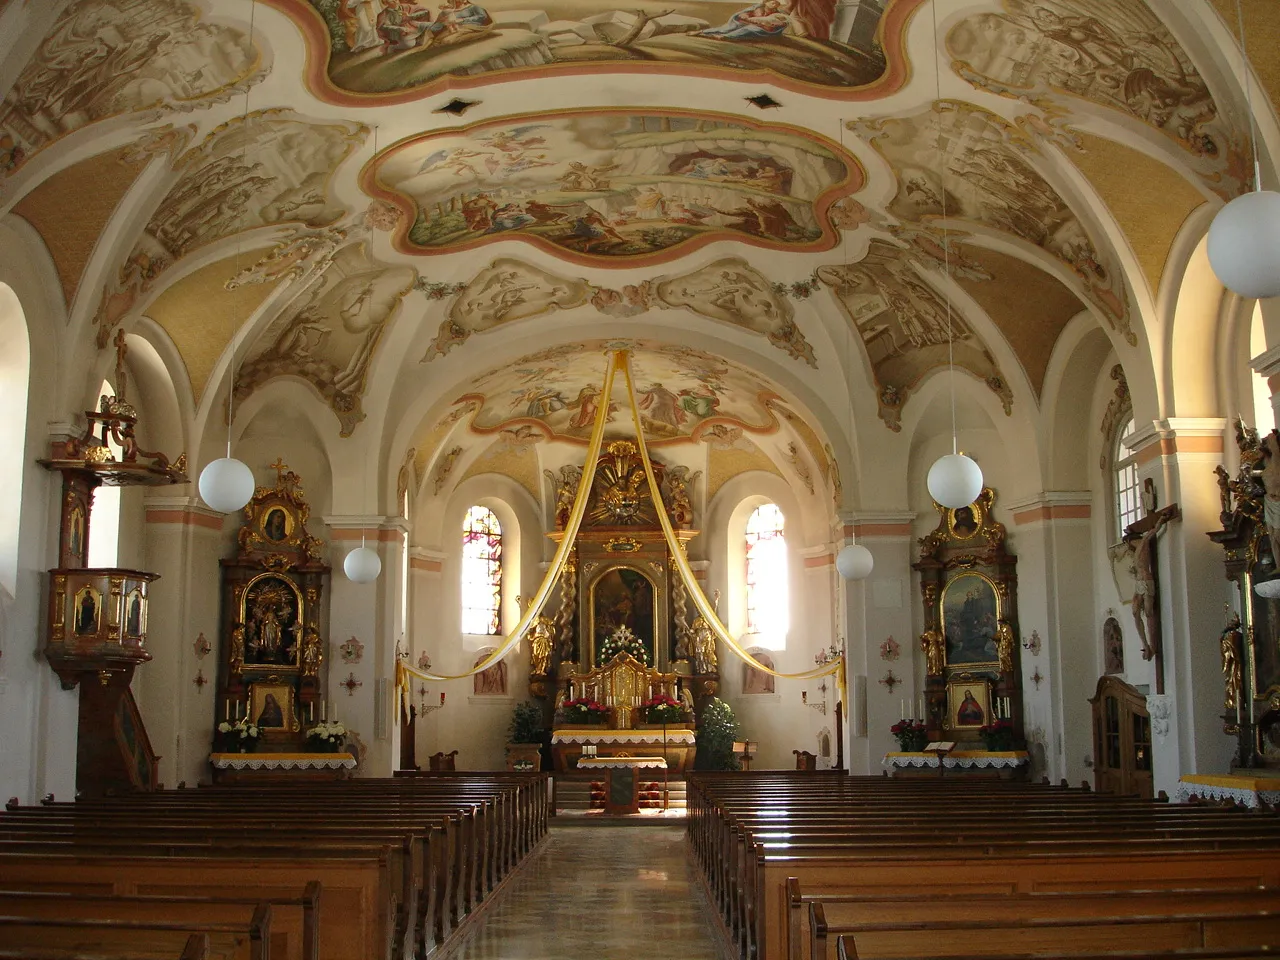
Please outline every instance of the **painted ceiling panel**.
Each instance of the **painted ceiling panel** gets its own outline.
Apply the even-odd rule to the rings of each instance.
[[[95,156],[66,168],[42,183],[15,206],[14,211],[28,221],[41,235],[49,249],[60,279],[65,302],[69,311],[74,300],[83,272],[103,230],[116,208],[145,166],[145,160],[131,146]],[[83,184],[93,184],[93,190],[82,191]]]

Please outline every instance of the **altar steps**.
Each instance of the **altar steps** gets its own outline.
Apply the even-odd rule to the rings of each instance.
[[[600,779],[579,773],[558,774],[554,775],[557,813],[563,813],[570,816],[592,814],[594,818],[602,815],[601,811],[593,811],[591,804],[591,782],[601,783]],[[682,777],[670,776],[667,781],[668,811],[684,811],[687,807],[686,783]],[[643,791],[641,818],[652,815],[645,811],[661,812],[663,780],[659,777],[643,780],[646,785],[657,785],[654,789]]]

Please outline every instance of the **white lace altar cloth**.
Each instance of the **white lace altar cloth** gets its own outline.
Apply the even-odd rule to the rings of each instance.
[[[217,769],[251,770],[274,769],[353,769],[356,765],[356,759],[348,753],[214,753],[210,755],[210,763]]]
[[[1029,764],[1029,754],[1024,751],[1007,751],[999,752],[977,751],[953,751],[942,759],[943,769],[990,769],[1013,768]],[[938,758],[935,753],[905,752],[890,752],[885,755],[882,761],[882,765],[889,768],[938,768]]]

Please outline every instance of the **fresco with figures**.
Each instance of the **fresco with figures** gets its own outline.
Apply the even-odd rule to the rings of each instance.
[[[292,16],[307,36],[315,69],[310,80],[319,95],[341,101],[364,95],[423,96],[460,83],[511,78],[512,73],[578,72],[614,69],[725,75],[730,78],[760,72],[776,83],[820,93],[869,96],[897,89],[908,72],[902,46],[905,23],[922,0],[878,0],[851,4],[830,0],[738,0],[643,1],[615,8],[582,0],[552,0],[535,5],[514,0],[430,0],[266,0]]]
[[[648,442],[656,445],[709,439],[735,431],[763,434],[776,432],[779,425],[774,410],[782,398],[756,374],[728,360],[688,347],[645,341],[597,341],[559,346],[528,355],[477,378],[474,390],[458,398],[456,404],[475,404],[468,428],[475,433],[492,434],[527,426],[549,438],[587,443],[600,403],[608,348],[630,347],[637,402]],[[607,420],[625,430],[630,424],[623,385],[617,383]]]
[[[1181,159],[1203,177],[1204,183],[1225,197],[1234,196],[1242,186],[1241,174],[1247,172],[1247,143],[1237,124],[1223,116],[1209,89],[1178,40],[1142,0],[1003,0],[1002,11],[972,15],[951,28],[945,40],[956,71],[977,88],[1028,101],[1059,115],[1079,112],[1080,99],[1123,113],[1166,134],[1182,155]]]
[[[196,249],[240,232],[270,225],[293,223],[316,226],[332,223],[347,211],[330,196],[330,183],[336,169],[368,131],[357,123],[346,121],[312,125],[284,109],[251,113],[222,125],[177,162],[184,175],[168,192],[112,283],[105,289],[96,319],[98,346],[107,344],[112,330],[169,267]]]
[[[944,299],[916,271],[908,252],[879,240],[872,241],[866,257],[853,264],[820,266],[817,277],[833,291],[855,329],[875,377],[880,417],[893,431],[900,429],[901,410],[911,392],[929,371],[953,364],[984,382],[1000,399],[1007,413],[1011,412],[1013,395],[989,348],[956,309],[949,309]]]
[[[199,6],[180,0],[81,0],[66,7],[0,104],[0,178],[13,171],[45,145],[89,124],[115,116],[163,106],[164,110],[181,112],[226,101],[256,77],[260,58],[242,30],[204,20]]]
[[[380,338],[404,296],[413,288],[416,273],[407,266],[390,267],[372,260],[363,242],[349,245],[339,250],[326,270],[265,329],[240,368],[236,381],[236,395],[239,401],[270,380],[285,376],[302,377],[319,391],[341,423],[341,434],[348,437],[364,416],[361,405],[367,374]]]
[[[1098,246],[1066,200],[1019,152],[1034,149],[1026,138],[999,117],[977,106],[956,101],[937,101],[932,108],[912,116],[850,122],[848,128],[870,143],[891,164],[898,181],[898,189],[887,212],[907,223],[931,225],[934,232],[945,211],[946,219],[963,221],[964,230],[980,236],[983,228],[1022,240],[1056,259],[1074,276],[1076,284],[1110,324],[1134,342],[1121,268],[1106,246]]]
[[[830,141],[782,125],[756,125],[708,114],[636,114],[627,112],[564,111],[414,137],[383,152],[365,176],[366,188],[400,204],[408,215],[396,241],[402,250],[420,253],[450,252],[518,237],[578,260],[645,257],[730,238],[759,246],[799,250],[829,249],[838,239],[823,214],[833,200],[862,186],[862,173],[855,160]]]

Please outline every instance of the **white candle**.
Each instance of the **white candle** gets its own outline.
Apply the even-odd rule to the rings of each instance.
[[[905,718],[906,714],[905,699],[900,699],[900,718]]]
[[[224,702],[224,721],[229,721],[230,717],[230,701],[228,700]]]
[[[918,718],[922,720],[925,718],[924,703],[924,699],[920,698],[917,705]]]

